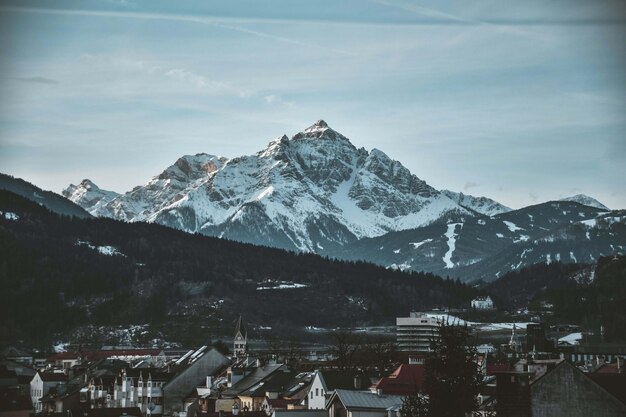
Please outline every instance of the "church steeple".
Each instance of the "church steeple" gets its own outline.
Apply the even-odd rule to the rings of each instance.
[[[240,315],[237,321],[236,326],[235,333],[234,337],[233,354],[236,358],[244,357],[247,353],[247,330],[243,322],[242,316]]]

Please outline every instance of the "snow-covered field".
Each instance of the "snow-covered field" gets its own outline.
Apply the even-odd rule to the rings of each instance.
[[[444,314],[432,313],[427,313],[429,317],[435,318],[448,323],[458,325],[466,325],[481,331],[489,331],[512,330],[515,325],[515,329],[525,329],[529,322],[511,322],[489,323],[483,323],[466,321],[458,317],[443,313]]]

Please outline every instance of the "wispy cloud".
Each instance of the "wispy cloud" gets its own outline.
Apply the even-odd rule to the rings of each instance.
[[[83,54],[80,58],[85,61],[93,62],[100,66],[107,66],[117,68],[123,71],[140,72],[145,74],[164,78],[180,82],[188,85],[199,91],[222,94],[227,94],[243,98],[249,97],[253,94],[245,89],[236,87],[229,83],[212,79],[182,67],[173,67],[167,68],[157,65],[152,65],[140,60],[138,60],[101,55]]]
[[[434,20],[428,23],[448,23],[461,24],[491,28],[495,30],[525,37],[537,37],[536,33],[506,24],[500,24],[478,19],[469,18],[435,9],[422,6],[415,3],[409,2],[402,0],[372,0],[376,3],[386,6],[399,9],[421,16]]]
[[[33,13],[61,15],[120,18],[131,19],[175,21],[207,25],[247,34],[257,37],[265,38],[313,49],[345,55],[354,55],[354,53],[344,50],[308,42],[251,29],[238,25],[224,22],[232,21],[234,20],[218,17],[211,17],[195,16],[176,14],[170,14],[122,11],[112,11],[65,9],[34,8],[26,7],[0,7],[0,11],[5,11],[21,13]],[[243,19],[236,19],[240,21]]]
[[[288,107],[295,107],[295,103],[288,101],[284,100],[283,98],[278,95],[277,95],[271,94],[273,95],[268,95],[264,96],[264,98],[265,102],[269,105],[278,104],[284,105]]]

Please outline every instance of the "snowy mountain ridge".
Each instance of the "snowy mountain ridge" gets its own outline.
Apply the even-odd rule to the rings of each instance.
[[[133,222],[140,221],[153,222],[185,231],[278,248],[316,253],[348,260],[364,260],[388,267],[432,272],[468,280],[480,278],[490,280],[508,271],[539,262],[592,262],[599,257],[611,253],[622,253],[626,247],[626,219],[619,212],[610,212],[598,201],[583,195],[513,210],[493,200],[434,188],[378,149],[357,148],[345,137],[321,120],[290,138],[284,135],[273,140],[263,149],[254,154],[229,159],[203,153],[183,156],[147,183],[122,194],[104,191],[88,180],[64,190],[63,195],[84,208],[93,215]]]
[[[588,206],[594,207],[603,210],[610,210],[608,207],[601,203],[597,200],[589,196],[582,194],[578,194],[573,196],[564,198],[558,201],[570,201],[579,203]]]
[[[122,195],[104,192],[89,181],[67,188],[63,194],[93,214],[122,220],[155,222],[190,232],[198,232],[243,241],[305,251],[319,251],[328,245],[342,245],[360,238],[378,236],[388,232],[419,227],[447,218],[456,219],[476,216],[473,212],[432,187],[378,149],[369,152],[362,148],[358,149],[345,137],[321,120],[291,138],[283,136],[271,141],[266,148],[252,155],[228,159],[205,154],[183,157],[149,182]]]

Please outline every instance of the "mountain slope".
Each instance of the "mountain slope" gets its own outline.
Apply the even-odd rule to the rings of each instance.
[[[467,281],[478,279],[490,281],[507,272],[537,263],[552,262],[594,262],[602,255],[626,253],[626,218],[621,211],[607,212],[573,202],[549,202],[501,214],[492,217],[472,218],[461,222],[431,225],[415,229],[391,233],[371,239],[363,239],[348,247],[336,251],[335,255],[338,259],[359,260],[365,259],[384,266],[406,270],[429,271],[443,276],[447,275]]]
[[[67,190],[66,195],[96,215],[130,221],[154,222],[186,231],[288,249],[324,253],[362,238],[376,236],[392,231],[414,228],[446,219],[457,220],[474,217],[477,213],[462,206],[415,176],[401,164],[377,149],[370,151],[355,148],[349,140],[320,121],[289,139],[283,136],[269,143],[267,147],[253,155],[227,159],[201,154],[181,158],[171,167],[145,185],[108,201],[93,199],[86,201],[76,197],[72,189]]]
[[[448,190],[442,190],[441,192],[460,205],[466,208],[487,216],[492,216],[511,211],[512,209],[486,197],[476,197],[462,193],[458,193]]]
[[[44,206],[56,213],[69,216],[73,216],[81,218],[88,218],[92,216],[80,206],[53,192],[49,191],[45,191],[22,179],[12,177],[12,176],[0,173],[0,190],[5,190],[10,191],[36,203]]]
[[[601,209],[602,210],[609,210],[609,208],[604,205],[597,200],[593,198],[583,194],[580,194],[565,198],[558,201],[571,201],[579,203],[585,205]]]

